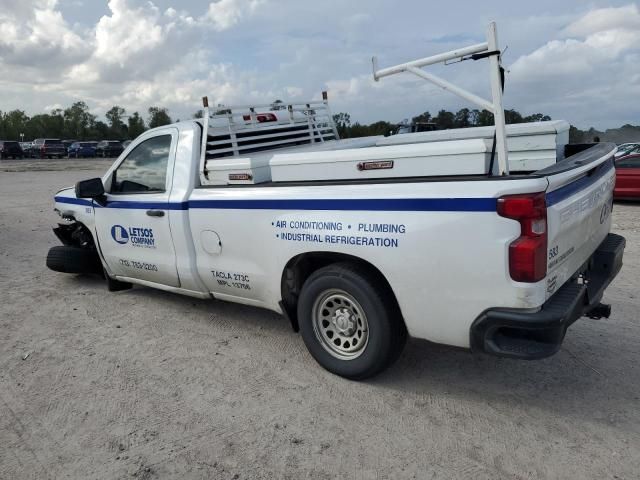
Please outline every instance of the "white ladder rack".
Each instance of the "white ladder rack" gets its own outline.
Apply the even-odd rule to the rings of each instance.
[[[207,162],[226,157],[246,157],[262,151],[340,139],[328,103],[327,92],[322,92],[322,101],[291,102],[209,107],[208,97],[203,97],[203,131],[201,149],[200,173],[203,184],[207,181]]]
[[[505,120],[502,93],[501,52],[498,46],[497,28],[495,22],[491,22],[488,26],[486,34],[487,41],[482,43],[439,54],[379,70],[376,56],[372,58],[374,80],[378,82],[380,78],[404,72],[409,72],[461,97],[491,112],[494,116],[495,128],[497,161],[497,175],[509,175],[508,152],[506,141]],[[476,60],[481,58],[488,58],[490,63],[490,78],[492,101],[486,100],[422,69],[423,67],[456,59],[463,60],[471,59]]]

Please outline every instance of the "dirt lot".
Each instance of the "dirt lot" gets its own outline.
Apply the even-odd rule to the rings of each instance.
[[[60,188],[100,174],[110,162],[99,160],[0,161],[0,478],[221,478],[225,479],[318,478],[486,478],[637,479],[640,471],[640,204],[615,204],[613,229],[628,238],[625,266],[604,299],[614,305],[612,319],[601,321],[583,319],[571,327],[562,350],[552,358],[535,363],[498,359],[411,340],[398,363],[388,372],[368,383],[355,383],[333,376],[317,366],[285,319],[265,311],[233,304],[201,301],[139,287],[124,292],[108,293],[101,279],[53,273],[44,267],[47,249],[58,243],[50,229],[57,219],[52,210],[52,195]]]

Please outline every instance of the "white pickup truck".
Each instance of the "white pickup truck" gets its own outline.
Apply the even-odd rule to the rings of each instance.
[[[55,209],[64,220],[54,231],[64,245],[51,248],[46,263],[53,270],[71,273],[102,273],[112,291],[136,284],[197,297],[232,301],[269,309],[287,316],[316,360],[328,370],[348,378],[363,379],[380,372],[398,357],[407,335],[505,357],[533,359],[549,356],[558,351],[567,329],[579,316],[609,317],[610,307],[600,303],[605,289],[621,268],[625,239],[610,233],[615,144],[567,145],[562,134],[539,133],[546,124],[530,126],[529,134],[506,130],[505,147],[536,150],[551,138],[555,158],[538,171],[519,170],[517,161],[508,173],[497,170],[495,143],[481,135],[476,138],[420,141],[420,136],[438,132],[339,140],[325,97],[324,101],[285,104],[284,110],[270,110],[268,106],[229,107],[215,114],[205,105],[205,118],[152,129],[133,141],[102,178],[86,180],[55,194]],[[502,167],[509,169],[508,157],[502,157]],[[544,132],[563,130],[554,124]]]

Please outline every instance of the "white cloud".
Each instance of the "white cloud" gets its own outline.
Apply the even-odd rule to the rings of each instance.
[[[466,102],[408,74],[375,82],[371,78],[370,56],[377,53],[382,67],[481,41],[489,11],[505,12],[497,17],[502,45],[510,45],[504,61],[513,60],[507,82],[506,105],[526,113],[542,112],[584,126],[619,125],[624,122],[639,123],[633,99],[640,95],[639,50],[640,15],[636,4],[587,10],[581,0],[566,0],[574,6],[542,0],[535,4],[512,3],[508,9],[502,1],[467,2],[464,20],[452,9],[411,0],[400,9],[393,3],[380,0],[327,0],[315,3],[292,0],[209,0],[201,6],[196,0],[152,0],[112,0],[96,9],[91,1],[83,7],[71,7],[78,0],[0,0],[0,110],[19,108],[39,113],[44,105],[68,105],[82,98],[98,114],[119,103],[130,113],[154,105],[167,106],[174,117],[185,118],[199,108],[202,95],[208,95],[211,103],[265,103],[278,98],[319,98],[321,90],[328,88],[333,111],[348,111],[353,121],[398,120],[423,112],[472,107]],[[432,66],[434,72],[486,98],[489,94],[486,62],[464,62],[448,67]],[[596,4],[620,0],[591,0]]]
[[[139,53],[152,51],[162,43],[164,39],[162,27],[158,24],[159,11],[153,4],[149,3],[143,8],[131,8],[126,0],[110,0],[108,4],[111,14],[103,16],[97,24],[95,31],[95,46],[94,59],[107,64],[114,63],[124,66],[129,58]]]
[[[90,52],[90,46],[83,41],[80,33],[71,29],[62,16],[60,12],[56,10],[57,0],[35,0],[31,1],[11,2],[3,1],[0,7],[0,57],[2,64],[7,65],[29,66],[35,63],[42,65],[61,67],[73,63],[87,56]]]
[[[284,88],[287,94],[287,97],[292,98],[294,98],[299,97],[303,95],[304,91],[302,88],[294,86],[289,86]]]
[[[567,36],[576,36],[583,37],[588,36],[596,32],[600,32],[612,30],[635,30],[640,29],[640,16],[637,4],[631,4],[626,6],[615,8],[603,8],[592,10],[566,27],[563,33]]]
[[[46,105],[42,111],[49,112],[53,110],[63,109],[64,108],[60,103],[56,103],[51,105]]]
[[[615,121],[619,124],[625,121],[634,121],[628,108],[623,106],[640,93],[640,84],[637,73],[640,56],[640,12],[636,4],[616,8],[605,8],[592,10],[569,24],[562,31],[559,38],[550,41],[530,53],[521,56],[511,65],[508,79],[509,89],[522,103],[538,105],[539,109],[561,118],[569,114],[573,116],[570,120],[582,127]]]
[[[210,4],[204,20],[208,22],[218,31],[226,30],[235,25],[240,21],[243,16],[253,13],[265,1],[261,0],[218,0]]]

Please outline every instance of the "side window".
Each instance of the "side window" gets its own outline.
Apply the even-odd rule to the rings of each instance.
[[[640,157],[636,157],[636,158],[625,159],[617,162],[616,165],[617,168],[640,168]]]
[[[111,193],[127,193],[160,192],[165,191],[167,168],[171,143],[172,135],[162,135],[146,140],[134,148],[114,172],[112,182]]]

